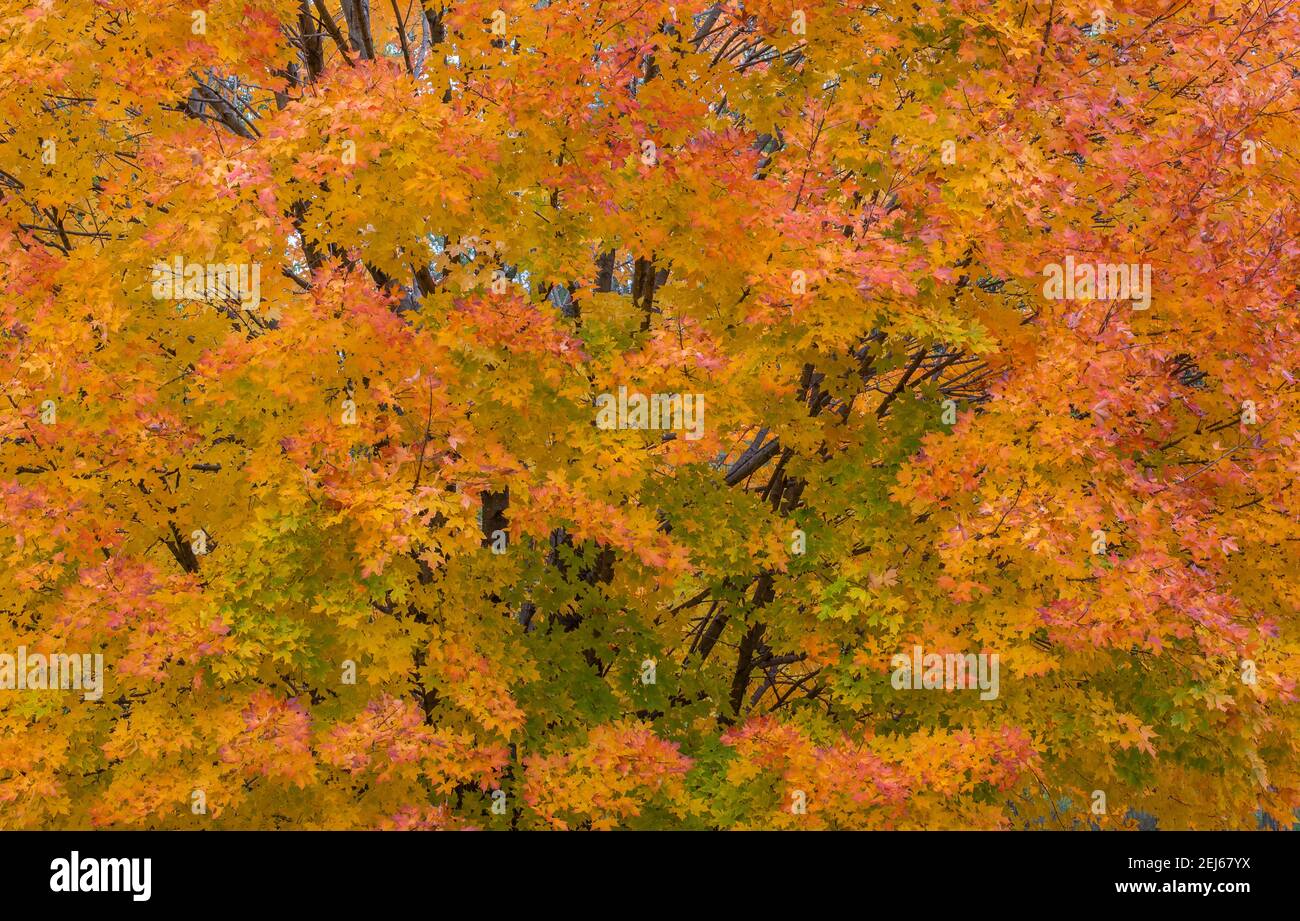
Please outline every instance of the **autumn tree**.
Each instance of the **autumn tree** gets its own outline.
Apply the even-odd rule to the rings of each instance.
[[[1297,425],[1298,9],[1283,0],[765,1],[691,5],[580,0],[191,0],[0,0],[0,654],[101,653],[107,666],[104,696],[0,683],[0,824],[6,827],[343,828],[1130,828],[1140,812],[1166,827],[1253,828],[1299,807]],[[895,657],[916,650],[997,660],[997,691],[899,686]],[[661,398],[655,420],[636,412],[637,397]]]

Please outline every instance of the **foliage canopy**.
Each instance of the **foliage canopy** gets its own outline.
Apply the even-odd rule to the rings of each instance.
[[[0,689],[0,820],[6,827],[753,828],[1134,827],[1136,810],[1169,827],[1254,828],[1259,810],[1286,822],[1300,802],[1297,749],[1297,234],[1298,9],[1285,1],[750,0],[697,8],[651,0],[190,0],[0,0],[0,651],[103,653],[105,696]],[[892,657],[914,649],[999,656],[999,694],[894,688]],[[620,391],[702,397],[703,434],[596,426],[596,397]],[[1047,296],[1043,273],[1066,261],[1150,267],[1150,301]],[[256,304],[214,284],[159,292],[160,266],[241,266],[258,285]]]

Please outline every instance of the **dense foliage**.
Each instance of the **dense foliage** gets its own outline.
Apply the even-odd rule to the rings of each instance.
[[[1290,0],[751,0],[699,7],[649,0],[210,0],[0,0],[0,652],[103,654],[105,691],[0,689],[0,822],[4,827],[349,828],[1135,828],[1139,812],[1170,828],[1255,828],[1262,813],[1287,823],[1299,802],[1297,274],[1300,11]],[[895,655],[997,655],[998,693],[897,686]],[[693,397],[696,426],[652,423],[616,406],[622,395]],[[1075,282],[1074,265],[1135,266],[1128,300]]]

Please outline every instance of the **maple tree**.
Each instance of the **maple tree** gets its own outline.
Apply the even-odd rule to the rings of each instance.
[[[177,6],[126,0],[0,3],[0,650],[102,652],[108,667],[104,699],[0,689],[0,824],[24,828],[1134,828],[1142,814],[1172,828],[1254,828],[1300,807],[1297,441],[1298,9],[1285,0],[753,1],[713,4],[580,0],[197,0]],[[890,657],[913,648],[1000,657],[998,695],[895,689]],[[1045,296],[1042,273],[1067,259],[1150,266],[1150,303]],[[700,396],[703,434],[596,425],[596,398],[619,391]],[[179,282],[189,264],[257,267],[258,294]]]

